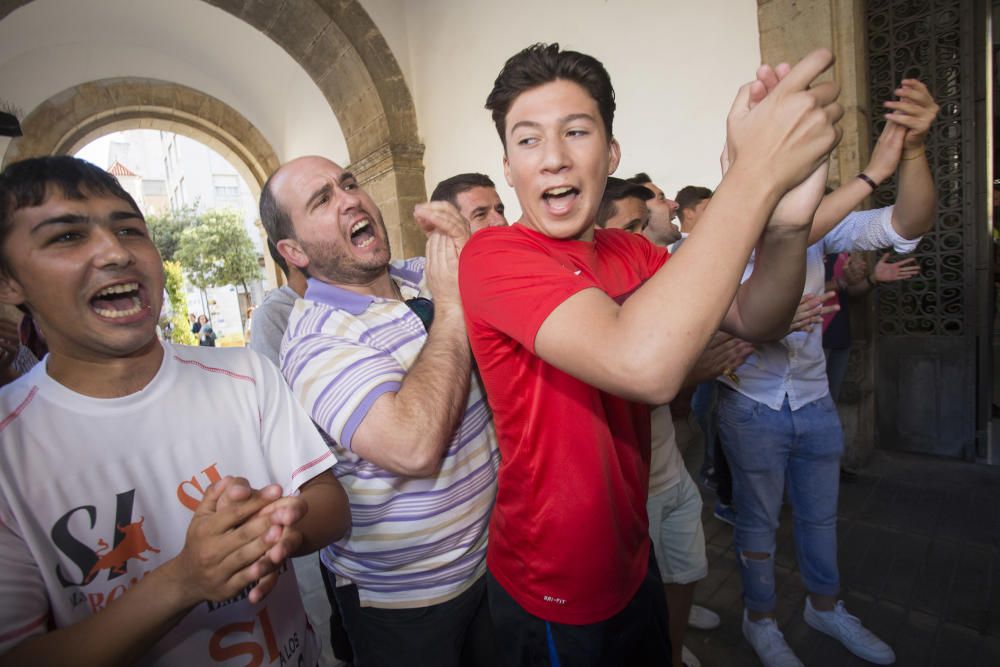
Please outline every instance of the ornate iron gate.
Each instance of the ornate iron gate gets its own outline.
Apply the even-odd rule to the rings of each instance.
[[[982,242],[977,231],[977,129],[975,121],[974,4],[971,0],[867,0],[865,9],[871,118],[875,137],[884,125],[882,101],[890,99],[902,78],[918,78],[926,83],[942,109],[928,139],[928,156],[938,191],[938,208],[935,229],[923,239],[916,253],[922,270],[920,278],[881,287],[877,296],[875,349],[875,391],[879,446],[967,459],[975,458],[976,420],[976,383],[977,285],[975,266],[976,244]],[[874,195],[877,206],[890,205],[895,197],[895,182],[887,182]]]

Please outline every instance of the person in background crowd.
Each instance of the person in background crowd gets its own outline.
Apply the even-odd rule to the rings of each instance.
[[[823,346],[826,362],[830,393],[834,401],[838,400],[843,380],[846,375],[851,344],[849,301],[867,293],[880,283],[911,279],[921,273],[914,257],[893,263],[887,261],[891,253],[884,253],[870,274],[864,258],[860,253],[841,253],[827,255],[824,259],[826,290],[835,293],[823,304],[827,306],[838,305],[840,310],[823,316]]]
[[[608,177],[594,224],[600,228],[619,229],[631,234],[642,234],[649,223],[651,215],[648,203],[655,195],[647,188],[616,177]]]
[[[472,233],[491,227],[508,225],[504,212],[504,205],[500,199],[493,182],[487,175],[476,173],[462,173],[441,181],[432,192],[430,201],[446,201],[452,204],[469,224]]]
[[[695,228],[713,195],[713,191],[705,187],[689,185],[680,189],[676,195],[675,200],[678,208],[677,215],[680,222],[681,238],[686,238]]]
[[[286,284],[268,293],[261,304],[255,309],[254,324],[254,334],[250,341],[250,347],[270,360],[280,368],[280,346],[295,300],[305,295],[307,277],[294,266],[289,266],[272,243],[268,240],[268,250],[276,266],[280,268],[286,279]]]
[[[39,359],[32,350],[32,346],[22,341],[22,327],[31,329],[30,333],[35,335],[32,319],[27,314],[19,317],[20,323],[6,319],[0,319],[0,386],[8,384],[26,373],[38,363]],[[35,343],[35,348],[43,358],[47,351],[42,343],[39,351],[40,338]]]
[[[215,347],[217,338],[213,328],[206,315],[200,315],[198,319],[198,329],[197,333],[199,340],[199,346],[211,347]]]
[[[644,236],[656,245],[667,247],[673,251],[672,245],[680,239],[680,230],[673,222],[677,215],[678,207],[676,202],[666,197],[662,189],[654,183],[646,172],[641,172],[626,180],[644,187],[651,191],[654,197],[646,203],[651,213],[649,223],[643,231]]]
[[[245,309],[244,330],[245,341],[248,345],[251,337],[252,320],[255,308],[252,304]]]

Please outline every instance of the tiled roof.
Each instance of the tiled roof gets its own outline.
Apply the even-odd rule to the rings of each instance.
[[[117,177],[132,176],[138,176],[136,174],[116,160],[107,170],[108,172]]]

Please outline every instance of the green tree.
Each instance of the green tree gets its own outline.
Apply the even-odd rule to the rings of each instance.
[[[199,224],[199,218],[194,206],[186,206],[177,210],[172,210],[158,214],[154,213],[146,217],[146,222],[152,239],[164,261],[174,261],[183,231],[188,228]]]
[[[230,285],[241,285],[245,293],[249,295],[248,283],[260,277],[260,267],[257,253],[237,211],[223,209],[208,211],[200,215],[198,224],[187,228],[182,232],[175,258],[184,266],[191,284],[200,289]]]
[[[175,261],[164,261],[165,285],[171,312],[170,322],[172,326],[170,340],[176,343],[188,345],[197,345],[197,340],[195,335],[191,333],[188,312],[187,302],[183,287],[184,279],[181,265]]]

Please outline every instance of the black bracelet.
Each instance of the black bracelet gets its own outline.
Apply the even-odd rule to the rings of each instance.
[[[861,180],[871,187],[872,191],[876,190],[878,186],[869,176],[862,172],[857,175],[857,178]]]
[[[877,283],[873,279],[871,274],[867,274],[869,275],[866,275],[866,280],[873,289],[877,287]]]

